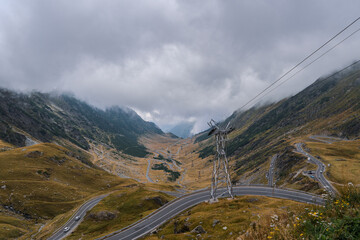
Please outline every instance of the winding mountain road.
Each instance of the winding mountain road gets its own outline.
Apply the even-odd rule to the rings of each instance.
[[[146,173],[146,177],[148,181],[148,182],[153,183],[154,183],[152,179],[149,177],[149,173],[151,165],[151,161],[152,160],[148,159],[148,164]]]
[[[315,179],[319,181],[322,186],[332,195],[334,195],[336,194],[336,190],[335,189],[328,181],[324,176],[323,173],[324,173],[326,168],[324,163],[323,163],[319,160],[307,152],[302,148],[303,143],[296,143],[295,145],[298,152],[304,155],[310,159],[310,163],[311,162],[317,165],[317,169],[315,173]]]
[[[56,231],[55,232],[48,240],[59,240],[64,238],[68,235],[78,226],[85,215],[87,211],[91,209],[96,205],[104,198],[109,194],[105,194],[94,198],[84,203],[70,218],[65,224]],[[69,228],[69,230],[65,232],[64,230],[65,226]],[[75,220],[78,215],[79,219]]]
[[[203,190],[189,194],[170,202],[136,223],[102,238],[100,239],[115,240],[127,240],[139,238],[151,232],[172,218],[189,208],[210,199],[210,195],[209,190]],[[300,202],[322,205],[326,202],[318,196],[303,192],[291,190],[257,186],[242,186],[233,188],[233,194],[237,196],[246,195],[256,195],[280,198],[288,199]],[[218,192],[224,192],[223,197],[229,197],[226,193],[226,189],[222,188]]]
[[[121,239],[124,240],[136,239],[151,232],[169,220],[187,209],[210,199],[210,193],[208,189],[205,190],[197,191],[178,198],[170,202],[144,218],[129,226],[106,236],[100,239],[117,240]],[[233,188],[233,193],[235,196],[250,195],[255,195],[273,197],[287,199],[307,203],[321,205],[325,205],[325,200],[318,196],[304,192],[287,189],[272,188],[267,186],[238,186]],[[49,240],[59,240],[64,238],[72,232],[80,223],[87,211],[91,209],[104,198],[108,195],[102,195],[90,200],[82,205],[70,219],[49,238]],[[225,188],[222,188],[217,191],[223,192],[222,197],[229,197]],[[69,227],[68,231],[64,233],[64,227]],[[80,215],[80,220],[76,221],[75,217]]]
[[[208,189],[191,193],[178,198],[168,203],[139,221],[115,232],[101,238],[101,239],[112,240],[127,240],[139,238],[151,232],[169,220],[187,209],[210,199],[210,194]],[[237,186],[233,188],[233,195],[237,196],[248,195],[255,195],[273,197],[287,199],[307,203],[321,205],[325,205],[325,200],[319,196],[300,191],[276,188],[267,186]],[[87,211],[94,207],[99,202],[107,195],[102,195],[83,204],[73,216],[68,221],[68,222],[55,232],[53,236],[48,239],[53,240],[58,240],[64,238],[73,231],[80,222],[81,221],[74,221],[76,216],[84,217]],[[316,177],[324,186],[328,186],[329,192],[334,193],[335,191],[331,185],[324,177],[322,173],[325,169],[325,165],[302,149],[302,143],[297,143],[296,147],[299,152],[309,157],[311,161],[318,165],[318,168],[316,172]],[[269,173],[269,184],[273,185],[272,179],[274,163],[276,160],[276,155],[272,158]],[[224,187],[218,190],[222,197],[229,197]],[[64,232],[64,227],[69,227],[69,232]]]

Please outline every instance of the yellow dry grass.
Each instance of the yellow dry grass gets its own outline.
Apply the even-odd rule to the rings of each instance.
[[[311,153],[316,156],[320,156],[322,161],[327,165],[326,170],[327,176],[330,180],[336,183],[343,184],[347,184],[350,182],[356,185],[360,185],[360,140],[356,140],[354,141],[340,141],[330,144],[312,141],[306,142],[306,145],[311,149]],[[330,164],[330,167],[327,166]]]
[[[212,169],[212,163],[213,157],[208,157],[204,159],[200,158],[197,151],[199,148],[199,144],[194,142],[194,138],[190,139],[184,139],[181,143],[179,154],[175,157],[178,161],[182,162],[182,166],[181,166],[184,170],[184,176],[182,176],[182,183],[188,190],[192,190],[201,189],[210,186]]]
[[[14,146],[8,143],[1,140],[0,141],[0,152],[8,150],[14,148]]]
[[[146,174],[147,162],[145,158],[139,158],[124,154],[111,147],[100,144],[89,142],[90,148],[89,152],[92,157],[91,159],[92,163],[101,168],[117,176],[135,179],[140,182],[146,182]]]
[[[182,139],[180,139],[172,138],[167,136],[159,135],[144,135],[140,140],[141,143],[145,146],[152,151],[155,150],[164,150],[171,145],[175,144],[177,142]]]
[[[133,186],[133,187],[114,192],[104,199],[97,205],[93,209],[88,212],[84,219],[75,231],[68,237],[65,239],[94,239],[111,233],[117,230],[127,226],[151,213],[167,202],[173,199],[174,197],[165,194],[161,192],[155,192],[143,187]],[[101,217],[101,213],[105,212],[112,214],[111,218]]]
[[[202,239],[237,239],[252,227],[250,224],[256,225],[260,225],[264,228],[270,229],[270,227],[262,224],[267,223],[271,216],[277,214],[279,217],[283,214],[287,214],[291,211],[303,208],[307,205],[288,200],[256,196],[241,196],[232,200],[222,199],[217,203],[210,204],[208,203],[202,203],[179,215],[162,226],[159,232],[155,235],[146,236],[144,239],[150,240],[161,239],[196,239],[197,233],[190,232],[200,224],[206,232],[200,235]],[[175,228],[178,231],[183,228],[184,233],[174,233]],[[219,221],[214,226],[214,220]]]
[[[34,220],[27,219],[12,212],[2,207],[0,207],[0,239],[17,239],[29,232],[35,231],[37,227]]]
[[[27,147],[17,148],[0,153],[0,183],[1,187],[0,194],[0,201],[2,206],[10,206],[15,209],[18,213],[16,217],[29,216],[44,223],[47,219],[50,223],[55,216],[60,216],[79,205],[92,196],[111,191],[119,186],[134,184],[133,180],[120,178],[112,175],[102,170],[90,167],[74,157],[67,149],[50,143],[43,143]]]
[[[163,172],[150,169],[149,174],[150,178],[155,181],[162,184],[170,184],[184,189],[185,190],[193,190],[203,188],[209,186],[210,182],[211,170],[212,164],[208,161],[212,158],[203,159],[199,158],[196,151],[200,145],[193,143],[194,139],[175,139],[164,136],[156,135],[154,136],[147,136],[142,138],[141,141],[154,155],[150,158],[158,156],[157,152],[166,157],[167,154],[172,154],[172,158],[181,163],[181,165],[179,164],[180,169],[175,168],[174,170],[180,172],[181,176],[173,183],[167,180],[167,174]],[[152,165],[156,163],[161,163],[159,161],[152,159],[151,160]]]

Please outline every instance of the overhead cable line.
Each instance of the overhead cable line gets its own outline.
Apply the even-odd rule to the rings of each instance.
[[[282,79],[296,68],[307,60],[333,40],[341,34],[360,19],[360,17],[358,17],[352,22],[331,38],[314,51],[298,63],[280,77],[274,82],[272,83],[267,87],[259,93],[254,97],[247,102],[241,107],[237,110],[239,111],[245,107],[253,101],[270,88]]]
[[[300,69],[288,78],[263,95],[258,99],[258,101],[265,97],[268,94],[272,92],[283,84],[290,80],[291,79],[296,75],[302,71],[328,53],[345,41],[351,37],[355,34],[360,31],[360,28],[358,28],[358,29],[342,40],[338,43],[332,47],[315,59],[306,65],[302,68]],[[360,60],[348,66],[349,67],[360,61]],[[344,70],[346,69],[343,69],[340,71]]]

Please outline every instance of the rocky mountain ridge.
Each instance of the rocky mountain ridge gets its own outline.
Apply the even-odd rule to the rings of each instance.
[[[125,109],[118,107],[113,107],[103,110],[94,107],[69,95],[54,95],[35,92],[28,94],[18,93],[4,89],[0,89],[0,139],[17,146],[24,146],[29,137],[42,142],[56,142],[62,144],[56,138],[61,138],[67,140],[85,150],[89,149],[88,141],[96,141],[101,142],[127,154],[142,157],[147,154],[146,148],[138,142],[138,137],[145,134],[164,134],[154,123],[145,121],[131,109]]]

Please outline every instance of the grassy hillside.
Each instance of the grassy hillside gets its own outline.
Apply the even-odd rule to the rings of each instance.
[[[0,139],[17,146],[25,146],[26,138],[18,129],[25,132],[38,141],[45,142],[55,142],[57,138],[63,138],[84,149],[89,149],[88,139],[93,140],[109,145],[126,154],[143,157],[148,153],[143,145],[138,142],[138,137],[145,134],[163,134],[161,130],[154,124],[143,120],[133,110],[114,107],[104,110],[93,107],[73,97],[65,95],[53,95],[34,92],[30,94],[21,94],[0,88]]]
[[[85,164],[79,161],[80,156],[62,147],[49,143],[45,143],[23,148],[14,148],[6,151],[0,152],[0,203],[3,209],[0,213],[0,218],[3,224],[7,224],[12,229],[17,229],[19,221],[24,222],[24,226],[28,225],[32,227],[16,231],[14,230],[17,234],[31,232],[35,223],[45,222],[52,219],[57,216],[67,212],[80,204],[93,194],[98,195],[102,192],[108,192],[112,190],[125,185],[134,184],[133,180],[119,178],[99,169]],[[11,230],[0,229],[1,234]]]
[[[110,233],[127,226],[146,216],[166,203],[174,198],[164,193],[152,191],[146,188],[137,186],[133,186],[130,188],[118,191],[116,191],[107,197],[91,210],[87,214],[84,221],[79,226],[67,239],[80,239],[78,238],[94,239]]]
[[[349,183],[360,186],[360,140],[352,141],[341,141],[330,144],[316,141],[310,140],[305,144],[310,150],[313,155],[319,156],[322,160],[327,166],[326,175],[330,180],[339,184],[339,186],[345,186]]]
[[[229,137],[227,144],[227,153],[231,160],[234,181],[240,181],[246,173],[253,172],[251,183],[262,183],[263,178],[254,174],[265,167],[273,155],[278,154],[279,158],[276,162],[277,169],[276,174],[276,180],[280,183],[288,184],[291,180],[290,186],[305,190],[309,188],[316,189],[316,185],[301,175],[297,175],[299,179],[290,179],[306,166],[306,159],[301,155],[294,153],[294,140],[302,141],[307,135],[323,134],[352,139],[360,137],[360,65],[358,64],[351,68],[328,77],[319,79],[313,84],[294,96],[276,103],[259,107],[255,107],[243,112],[236,112],[219,125],[225,125],[230,121],[236,129]],[[207,137],[207,131],[197,136],[196,141],[199,145],[198,151],[199,157],[204,159],[214,154],[214,139]]]
[[[238,237],[244,235],[252,229],[257,228],[265,222],[269,225],[270,218],[276,216],[281,217],[289,212],[299,211],[299,209],[308,206],[305,204],[299,203],[288,200],[279,199],[257,196],[245,196],[236,198],[232,200],[222,199],[217,203],[212,204],[206,203],[202,203],[181,214],[173,219],[164,224],[156,234],[148,236],[142,239],[152,240],[159,239],[235,239],[239,239]],[[200,225],[205,232],[193,231]],[[263,237],[258,239],[267,239]],[[268,226],[262,226],[266,228]]]

